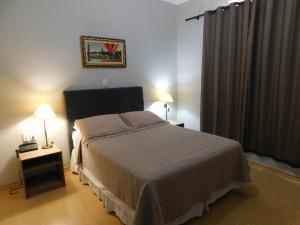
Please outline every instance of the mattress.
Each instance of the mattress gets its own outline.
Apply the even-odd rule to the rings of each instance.
[[[124,210],[130,212],[128,217],[119,216],[125,224],[141,225],[152,224],[161,225],[180,222],[196,205],[206,205],[218,191],[225,190],[233,184],[249,182],[249,168],[242,152],[241,146],[236,142],[228,139],[169,125],[164,125],[111,137],[96,139],[81,148],[82,159],[81,176],[90,181],[90,185],[95,187],[95,180],[99,181],[112,196],[122,202],[131,210]],[[77,155],[75,150],[72,156],[72,162],[76,162]]]

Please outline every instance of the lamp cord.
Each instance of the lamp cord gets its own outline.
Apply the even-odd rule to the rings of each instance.
[[[9,190],[9,195],[13,195],[18,193],[18,190],[22,188],[22,184],[17,184],[15,185],[11,188]]]

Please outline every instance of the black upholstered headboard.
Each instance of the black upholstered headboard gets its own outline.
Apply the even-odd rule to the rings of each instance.
[[[143,111],[144,107],[143,92],[142,87],[125,87],[123,88],[96,89],[82,90],[68,90],[64,91],[67,118],[68,122],[68,135],[69,139],[70,151],[72,151],[73,147],[72,136],[74,120],[97,115],[121,113],[132,111]]]

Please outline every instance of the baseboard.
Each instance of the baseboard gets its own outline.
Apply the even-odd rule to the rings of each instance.
[[[295,175],[288,173],[287,172],[272,168],[272,167],[265,165],[264,165],[260,163],[249,160],[248,161],[250,164],[251,165],[257,168],[261,169],[266,170],[271,173],[282,176],[283,177],[290,179],[297,182],[300,182],[300,176]]]
[[[16,182],[2,186],[0,186],[0,191],[9,190],[16,187],[16,186],[20,186],[21,185],[21,181],[18,181]],[[66,165],[65,164],[64,169],[65,172],[70,171],[70,165]]]
[[[15,182],[7,185],[1,186],[0,187],[0,191],[9,190],[17,186],[20,186],[21,184],[21,182],[19,181],[17,182]]]
[[[290,174],[286,172],[279,170],[277,170],[268,166],[252,161],[248,160],[248,161],[251,165],[261,169],[267,170],[272,173],[278,175],[280,175],[287,178],[291,179],[295,181],[300,182],[300,176]],[[21,185],[21,182],[19,181],[7,185],[1,186],[0,187],[0,191],[7,190],[8,190],[17,186]],[[65,172],[70,171],[70,165],[67,165],[63,167]]]

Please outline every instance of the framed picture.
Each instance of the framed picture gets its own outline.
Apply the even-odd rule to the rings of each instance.
[[[104,38],[100,37],[84,36],[80,36],[81,42],[82,62],[84,68],[126,68],[126,49],[125,40],[120,39]]]

